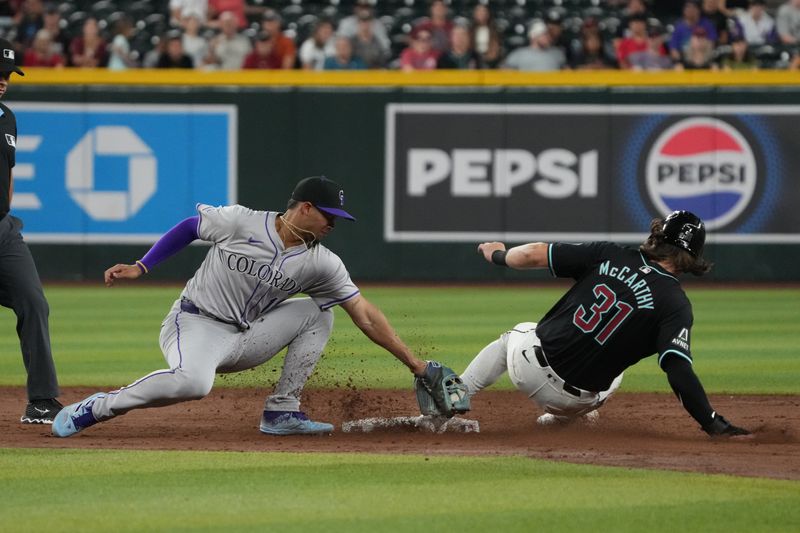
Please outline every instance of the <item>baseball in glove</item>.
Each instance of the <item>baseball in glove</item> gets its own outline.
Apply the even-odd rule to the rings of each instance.
[[[416,395],[420,410],[423,415],[443,416],[450,418],[456,415],[470,410],[470,401],[467,393],[467,389],[460,377],[451,369],[435,361],[428,361],[424,374],[415,378],[414,384]]]

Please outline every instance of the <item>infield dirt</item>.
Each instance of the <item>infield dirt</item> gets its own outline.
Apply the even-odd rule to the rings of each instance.
[[[25,391],[18,387],[0,387],[0,447],[253,451],[390,453],[436,455],[517,455],[540,459],[613,466],[636,467],[800,480],[800,396],[711,396],[712,405],[732,421],[755,432],[753,437],[721,440],[706,437],[671,394],[618,393],[601,409],[599,422],[595,426],[543,427],[535,425],[537,411],[520,393],[512,391],[485,391],[473,399],[473,409],[467,416],[480,422],[480,433],[455,433],[435,434],[396,429],[364,434],[343,433],[339,430],[343,421],[371,417],[412,416],[418,414],[413,392],[392,390],[310,389],[304,393],[303,409],[314,419],[335,423],[336,431],[330,436],[269,437],[257,430],[266,389],[216,389],[203,400],[154,409],[136,411],[90,428],[69,439],[52,438],[49,426],[23,425],[18,420],[25,407]],[[97,390],[82,388],[66,388],[61,398],[64,403],[78,401]]]

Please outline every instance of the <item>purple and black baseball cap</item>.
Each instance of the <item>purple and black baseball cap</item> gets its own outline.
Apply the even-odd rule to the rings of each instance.
[[[357,219],[343,209],[344,205],[344,192],[341,186],[337,183],[323,176],[314,176],[300,180],[296,186],[291,196],[291,199],[302,202],[306,201],[311,203],[319,210],[332,215],[354,221]]]

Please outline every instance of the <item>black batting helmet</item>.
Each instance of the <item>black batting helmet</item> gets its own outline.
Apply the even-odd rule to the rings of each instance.
[[[675,211],[668,215],[664,221],[663,229],[664,237],[664,242],[685,250],[695,257],[699,257],[702,253],[706,235],[705,225],[699,217],[688,211]]]

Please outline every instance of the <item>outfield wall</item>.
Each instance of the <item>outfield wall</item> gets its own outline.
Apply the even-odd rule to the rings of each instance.
[[[138,258],[161,233],[193,212],[195,202],[281,209],[296,178],[323,173],[345,185],[345,206],[359,218],[356,224],[341,223],[327,244],[344,258],[355,278],[362,280],[485,280],[524,275],[488,268],[475,255],[475,243],[495,239],[510,241],[607,239],[636,243],[645,236],[648,219],[660,212],[686,207],[702,214],[712,228],[708,255],[717,263],[715,280],[800,280],[800,80],[791,73],[556,73],[552,74],[484,73],[242,73],[55,71],[30,69],[23,81],[15,79],[6,103],[16,112],[19,124],[14,213],[22,219],[43,279],[97,279],[105,266]],[[189,276],[206,249],[194,246],[153,273],[153,278],[170,279]]]

